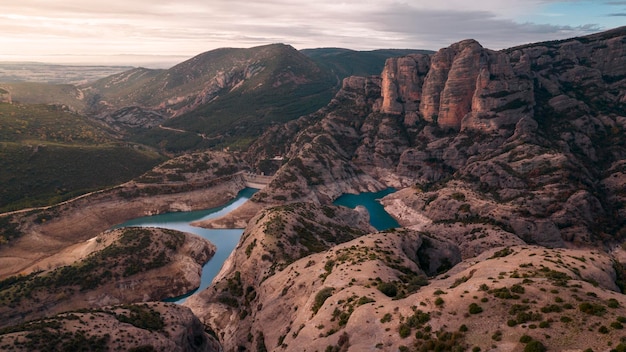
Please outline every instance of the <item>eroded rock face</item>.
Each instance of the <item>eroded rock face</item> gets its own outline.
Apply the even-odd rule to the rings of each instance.
[[[415,211],[437,224],[479,224],[495,226],[528,242],[552,247],[622,238],[626,222],[623,206],[623,166],[626,150],[623,144],[625,125],[626,76],[624,72],[626,32],[621,29],[582,38],[528,45],[497,52],[484,48],[473,39],[459,42],[431,56],[415,55],[388,60],[381,77],[345,79],[343,88],[326,108],[289,124],[282,133],[277,129],[261,137],[250,150],[257,164],[279,135],[286,165],[277,166],[276,181],[258,195],[266,201],[303,199],[325,203],[344,192],[356,192],[392,186],[398,188],[414,186],[427,197]],[[466,254],[477,252],[468,248]]]

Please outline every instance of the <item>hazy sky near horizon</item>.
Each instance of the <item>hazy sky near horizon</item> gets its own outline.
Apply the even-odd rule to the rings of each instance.
[[[532,42],[559,39],[588,34],[626,25],[626,1],[595,0],[482,0],[478,1],[456,0],[268,0],[264,1],[226,0],[21,0],[3,4],[0,16],[0,61],[29,61],[167,66],[206,51],[222,47],[249,47],[279,42],[292,45],[298,49],[324,47],[341,47],[358,50],[368,50],[380,48],[408,48],[437,50],[463,39],[474,38],[487,48],[499,49]]]

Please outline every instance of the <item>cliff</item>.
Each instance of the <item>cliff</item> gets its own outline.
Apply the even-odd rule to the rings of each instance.
[[[342,193],[379,189],[390,186],[398,188],[413,186],[413,190],[389,196],[421,214],[435,224],[488,224],[528,242],[557,247],[573,244],[621,242],[626,226],[625,194],[626,175],[623,170],[626,154],[624,142],[626,97],[626,29],[619,29],[586,37],[536,44],[499,51],[487,50],[474,40],[461,41],[432,55],[414,55],[389,59],[380,77],[344,79],[342,90],[326,108],[279,128],[270,130],[250,147],[248,160],[259,169],[277,170],[274,181],[254,198],[257,202],[274,204],[281,201],[306,200],[327,203]],[[271,155],[285,155],[284,165],[272,165],[269,161]],[[421,218],[404,220],[404,226],[420,225]]]

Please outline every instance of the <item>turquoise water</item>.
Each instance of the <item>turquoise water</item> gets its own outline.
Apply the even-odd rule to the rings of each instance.
[[[155,227],[171,229],[196,234],[212,242],[217,248],[215,254],[203,268],[202,273],[200,287],[197,289],[182,296],[165,300],[169,302],[182,303],[189,296],[208,287],[221,268],[222,265],[234,249],[243,233],[243,229],[207,229],[191,226],[191,222],[219,217],[229,213],[247,201],[257,190],[251,188],[247,188],[239,192],[234,200],[220,207],[197,211],[166,213],[157,215],[138,218],[125,222],[114,227],[117,228],[134,226],[143,227]]]
[[[397,221],[386,212],[384,208],[377,199],[382,198],[387,195],[395,192],[395,188],[389,188],[385,190],[377,192],[365,192],[357,195],[353,194],[345,194],[336,199],[332,204],[348,207],[354,209],[359,205],[363,206],[368,210],[370,217],[370,224],[378,230],[380,231],[392,228],[400,227]]]

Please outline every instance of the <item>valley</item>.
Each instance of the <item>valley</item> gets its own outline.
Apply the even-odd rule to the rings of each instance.
[[[30,90],[3,84],[2,143],[31,149],[7,167],[5,194],[27,194],[9,182],[24,182],[18,174],[33,175],[32,196],[6,200],[5,211],[40,205],[31,198],[42,194],[44,180],[33,171],[50,169],[48,176],[58,178],[49,164],[36,165],[36,156],[56,143],[66,147],[115,145],[148,157],[145,164],[117,154],[100,160],[105,170],[85,165],[96,176],[69,179],[81,193],[90,188],[76,181],[88,178],[103,182],[89,187],[102,190],[54,206],[60,199],[47,196],[49,208],[0,214],[0,288],[3,316],[11,317],[0,330],[0,350],[44,349],[37,336],[54,336],[59,346],[78,335],[110,349],[148,346],[165,351],[172,343],[188,351],[433,351],[626,351],[623,329],[626,322],[626,115],[626,26],[603,33],[494,51],[473,40],[460,41],[434,53],[417,51],[389,55],[380,66],[356,63],[371,62],[374,53],[325,49],[302,53],[282,43],[250,49],[222,49],[199,55],[168,70],[134,69],[82,86],[50,86],[53,94],[42,99]],[[209,228],[244,228],[242,236],[209,287],[192,295],[180,306],[152,302],[176,295],[163,289],[195,286],[199,267],[212,250],[209,243],[191,235],[154,229],[149,237],[132,229],[108,231],[112,226],[139,216],[210,208],[227,203],[247,186],[246,174],[263,175],[263,187],[244,204],[225,216],[197,221],[191,225]],[[397,224],[376,229],[369,220],[377,214],[333,204],[340,196],[392,189],[396,192],[380,194],[380,203]],[[69,159],[62,163],[48,154],[45,159],[66,174],[82,160],[66,151],[53,151]],[[126,285],[131,275],[138,291],[119,297],[97,293]],[[88,272],[87,279],[57,283],[64,271]],[[123,254],[148,248],[140,264],[124,259]],[[41,265],[66,252],[69,262],[56,268]],[[108,274],[88,267],[94,259],[111,266]],[[85,255],[78,255],[87,241],[96,241]],[[68,186],[58,186],[58,193],[71,199]],[[108,169],[121,178],[112,180],[105,176]],[[378,72],[362,72],[370,66]]]

